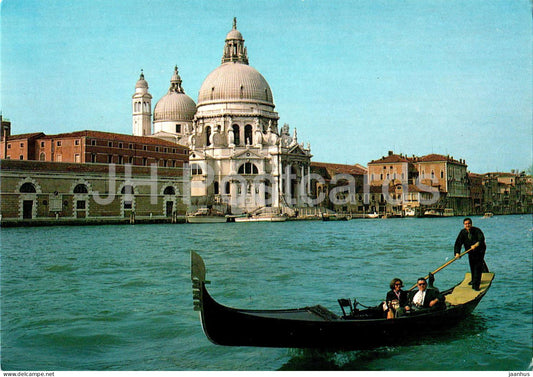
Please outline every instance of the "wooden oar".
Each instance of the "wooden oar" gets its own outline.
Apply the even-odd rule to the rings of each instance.
[[[456,260],[460,258],[465,255],[473,249],[471,248],[461,253],[457,258],[455,257],[444,264],[431,273],[432,274],[434,274],[443,269],[452,263]],[[417,288],[417,284],[415,284],[407,291],[409,291],[413,290],[416,286]],[[424,279],[428,279],[430,275],[426,275]]]

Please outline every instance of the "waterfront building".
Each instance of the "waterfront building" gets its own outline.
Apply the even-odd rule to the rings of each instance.
[[[2,172],[0,194],[2,226],[49,224],[70,222],[93,223],[125,222],[146,220],[171,222],[176,221],[185,214],[188,201],[188,173],[184,175],[182,168],[104,164],[90,164],[18,160],[6,160],[1,161]]]
[[[234,213],[263,211],[293,213],[296,208],[311,206],[308,197],[310,186],[309,178],[311,153],[310,146],[299,142],[296,129],[291,132],[287,124],[279,125],[279,116],[275,109],[273,94],[267,80],[254,68],[250,66],[245,41],[234,20],[233,27],[226,35],[221,64],[206,77],[199,91],[197,105],[184,91],[177,67],[175,67],[167,94],[158,101],[154,110],[152,136],[186,145],[190,150],[190,160],[192,176],[191,189],[193,204],[199,205],[228,204]],[[147,83],[142,73],[132,98],[133,110],[133,134],[146,135],[150,98]]]
[[[55,162],[118,164],[122,165],[127,164],[143,166],[154,164],[163,167],[181,167],[188,162],[188,148],[172,142],[150,137],[142,137],[97,131],[79,131],[75,132],[52,135],[46,135],[41,132],[16,135],[7,134],[0,144],[0,159],[33,160]]]
[[[510,173],[506,172],[494,172],[483,174],[483,208],[485,212],[491,212],[495,214],[532,213],[533,213],[533,185],[531,177],[522,172],[511,171]]]

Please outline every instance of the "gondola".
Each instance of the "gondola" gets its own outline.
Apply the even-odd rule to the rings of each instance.
[[[489,272],[483,273],[480,291],[473,290],[469,284],[471,273],[467,273],[464,280],[455,286],[441,293],[447,301],[444,308],[422,310],[387,320],[380,306],[359,310],[350,305],[351,310],[339,315],[319,305],[295,309],[275,310],[256,310],[231,308],[223,305],[214,300],[206,288],[206,271],[203,259],[196,252],[191,252],[191,277],[193,285],[193,293],[194,309],[200,312],[201,323],[206,336],[214,344],[230,346],[246,346],[292,348],[344,349],[356,350],[396,344],[408,338],[416,338],[424,332],[450,326],[457,323],[469,315],[488,291],[494,278],[494,273]],[[338,300],[342,307],[346,302]]]

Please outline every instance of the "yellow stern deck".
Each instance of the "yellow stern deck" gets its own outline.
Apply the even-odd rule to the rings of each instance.
[[[466,303],[473,300],[478,296],[485,293],[485,292],[490,286],[494,277],[494,273],[488,272],[482,274],[481,282],[479,291],[475,291],[472,286],[467,284],[471,281],[471,273],[466,273],[464,279],[458,286],[454,287],[453,291],[444,298],[446,298],[446,302],[452,305],[458,305]]]

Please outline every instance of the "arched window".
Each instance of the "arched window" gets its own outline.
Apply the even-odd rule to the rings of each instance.
[[[193,175],[201,175],[202,173],[202,169],[199,164],[193,163],[190,167],[192,176]]]
[[[174,187],[170,186],[167,186],[164,191],[163,194],[166,195],[175,195],[175,191]]]
[[[39,156],[39,160],[41,161],[45,161],[46,157],[45,158],[45,153],[43,152],[41,152]]]
[[[249,163],[251,162],[247,162],[240,166],[240,167],[238,171],[238,174],[258,174],[258,169],[255,164]]]
[[[217,195],[219,194],[219,183],[220,182],[216,181],[214,183],[214,194]]]
[[[240,145],[240,129],[239,125],[235,124],[232,126],[234,137],[234,144],[236,145]]]
[[[244,134],[245,140],[245,144],[252,144],[252,126],[250,125],[246,125],[245,128],[245,136]]]
[[[207,126],[205,131],[206,137],[206,146],[209,146],[210,144],[211,127],[209,126]]]
[[[231,187],[230,182],[226,182],[225,187],[225,194],[230,194],[230,189]]]
[[[133,186],[129,185],[126,185],[122,188],[121,193],[121,194],[125,195],[130,195],[134,194],[134,191]]]
[[[19,188],[20,193],[36,193],[36,189],[34,185],[32,183],[28,182],[26,182]]]
[[[79,184],[74,187],[73,193],[79,194],[82,193],[86,194],[88,193],[88,189],[86,185],[84,184]]]

